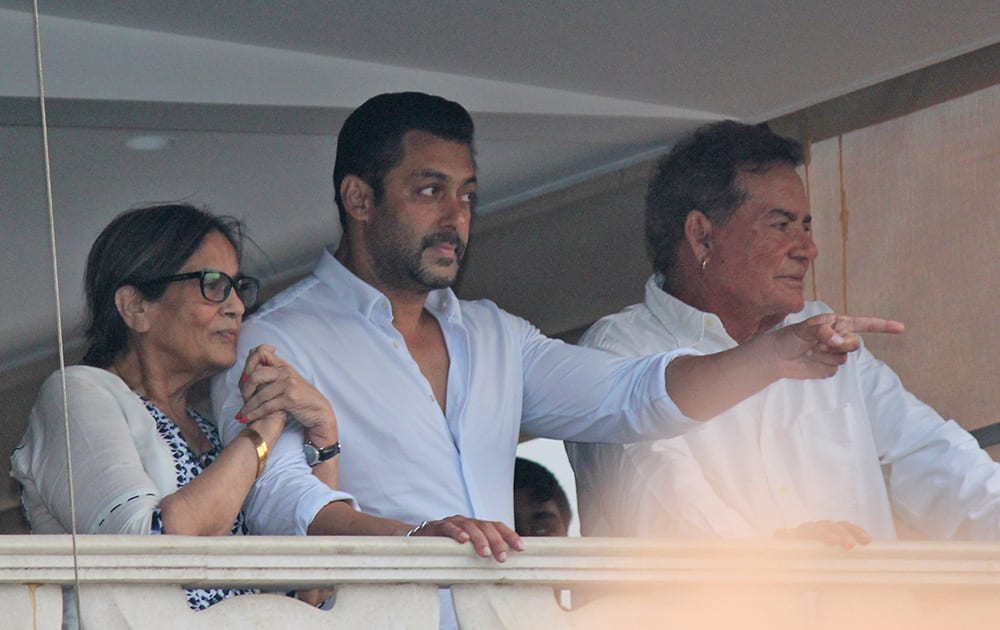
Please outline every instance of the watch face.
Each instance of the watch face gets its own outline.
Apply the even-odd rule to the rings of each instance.
[[[303,446],[303,450],[307,464],[312,466],[319,462],[320,454],[318,450],[311,444],[305,443]]]
[[[313,466],[331,459],[340,453],[341,449],[339,440],[332,445],[321,450],[317,449],[314,445],[309,442],[303,443],[303,452],[308,465]]]

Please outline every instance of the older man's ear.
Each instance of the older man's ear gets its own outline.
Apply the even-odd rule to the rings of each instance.
[[[703,213],[699,210],[693,210],[687,214],[685,222],[685,239],[693,254],[696,260],[701,261],[705,260],[709,256],[711,245],[711,237],[713,225],[710,219]]]

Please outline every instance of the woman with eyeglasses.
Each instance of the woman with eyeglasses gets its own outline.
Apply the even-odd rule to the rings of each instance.
[[[61,373],[48,377],[32,410],[26,435],[12,455],[12,474],[22,483],[22,500],[33,534],[67,533],[73,530],[65,431],[68,415],[76,530],[80,533],[222,535],[246,533],[240,506],[266,464],[268,447],[277,440],[290,414],[305,427],[312,444],[337,445],[337,422],[328,401],[266,346],[257,347],[247,358],[241,383],[245,403],[237,418],[246,425],[238,437],[223,449],[215,426],[187,404],[191,386],[234,364],[243,313],[257,301],[258,279],[240,274],[241,230],[236,220],[214,216],[190,205],[163,205],[136,209],[121,214],[104,229],[89,253],[85,275],[89,347],[82,364],[65,369],[65,408]],[[196,610],[243,591],[224,589],[189,589],[187,602]],[[337,458],[333,457],[313,468],[314,473],[336,488]]]

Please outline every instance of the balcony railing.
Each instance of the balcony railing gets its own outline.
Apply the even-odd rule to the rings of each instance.
[[[802,542],[689,541],[618,539],[528,539],[529,549],[500,564],[475,556],[469,547],[444,539],[281,537],[79,536],[74,547],[69,536],[1,536],[0,547],[0,628],[59,629],[62,612],[61,586],[79,584],[81,620],[87,630],[129,628],[203,628],[211,630],[261,628],[437,628],[439,616],[438,586],[451,586],[457,617],[463,628],[599,629],[792,628],[808,630],[880,628],[992,628],[1000,625],[1000,545],[981,543],[878,543],[848,551]],[[327,612],[284,596],[268,594],[233,598],[200,613],[189,610],[180,586],[249,586],[275,592],[337,584],[336,604]],[[573,589],[574,610],[560,608],[554,589]]]

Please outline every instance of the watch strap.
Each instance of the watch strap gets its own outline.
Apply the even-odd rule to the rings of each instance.
[[[306,449],[312,449],[315,460],[308,462],[314,466],[329,460],[338,455],[341,451],[341,444],[339,440],[327,447],[321,449],[315,446],[312,442],[307,440],[305,443]]]

